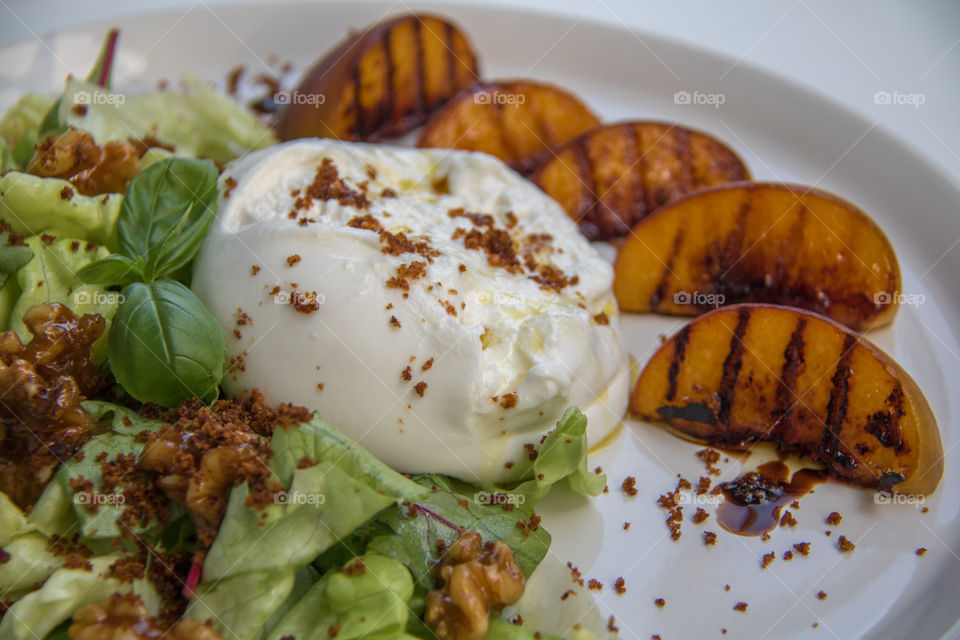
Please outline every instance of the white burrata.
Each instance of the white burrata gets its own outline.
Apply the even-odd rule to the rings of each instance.
[[[225,329],[233,364],[223,383],[229,393],[258,388],[271,403],[290,402],[311,408],[396,470],[412,473],[439,472],[477,483],[512,479],[529,467],[528,444],[536,446],[571,404],[589,416],[588,439],[595,444],[617,426],[625,412],[629,382],[628,360],[621,343],[610,265],[599,257],[558,204],[498,160],[483,153],[420,150],[315,139],[284,143],[246,156],[224,171],[218,213],[198,256],[192,288]]]

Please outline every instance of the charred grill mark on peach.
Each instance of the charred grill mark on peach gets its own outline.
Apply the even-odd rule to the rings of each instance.
[[[693,155],[690,131],[684,128],[676,128],[674,131],[675,140],[673,149],[680,165],[681,173],[681,177],[678,181],[679,185],[679,191],[684,192],[692,191],[700,186],[700,182],[697,175],[697,166]]]
[[[577,221],[592,220],[599,202],[596,179],[590,152],[589,139],[583,136],[573,148],[574,154],[577,164],[577,171],[580,175],[581,194]]]
[[[842,354],[831,380],[831,390],[827,410],[827,415],[822,436],[823,454],[828,458],[830,463],[835,463],[847,468],[856,467],[856,461],[850,456],[839,451],[840,435],[846,416],[848,405],[851,372],[850,365],[853,352],[857,345],[857,338],[852,334],[847,334],[843,346]]]
[[[447,51],[447,75],[449,84],[447,93],[452,94],[457,85],[457,72],[459,61],[455,52],[455,35],[453,27],[450,23],[444,23],[444,30],[443,39],[444,45]]]
[[[633,201],[633,210],[629,212],[629,219],[622,221],[628,231],[647,214],[648,210],[645,199],[645,193],[643,183],[643,171],[635,171],[631,169],[635,166],[640,167],[643,159],[640,150],[639,134],[636,127],[626,127],[631,142],[626,145],[626,150],[629,155],[627,159],[627,166],[631,168],[626,172]]]
[[[723,364],[721,380],[718,391],[720,405],[717,414],[717,424],[726,429],[729,425],[736,389],[736,384],[741,370],[745,346],[743,340],[746,333],[750,315],[750,308],[742,307],[738,310],[736,327],[731,338],[728,353]]]
[[[876,438],[882,446],[895,449],[896,453],[902,453],[905,449],[903,438],[901,421],[905,414],[903,389],[901,384],[897,383],[886,399],[884,409],[876,412],[869,417],[866,425],[865,430]]]
[[[394,33],[394,29],[387,29],[384,34],[383,42],[385,61],[385,69],[384,80],[385,88],[384,95],[385,97],[381,105],[381,122],[386,123],[390,122],[394,115],[396,101],[395,82],[396,69],[393,54],[392,44]],[[395,114],[401,117],[403,114]]]
[[[676,258],[682,244],[684,235],[682,229],[677,232],[674,239],[671,251],[664,266],[663,275],[656,289],[651,297],[650,304],[652,310],[656,311],[659,307],[669,287],[669,281],[672,274]]]
[[[361,74],[361,67],[359,64],[353,67],[352,80],[354,91],[354,102],[353,107],[355,118],[353,129],[347,137],[350,139],[362,139],[365,133],[365,111],[362,101],[362,90],[363,86]]]
[[[666,396],[666,401],[673,401],[676,395],[677,387],[677,377],[685,358],[686,348],[689,342],[690,334],[690,325],[688,324],[674,337],[674,349],[667,374],[668,380],[668,389]]]
[[[798,376],[805,363],[805,345],[804,334],[807,324],[807,319],[801,316],[797,319],[797,323],[783,354],[784,360],[778,382],[775,398],[775,407],[771,415],[776,421],[774,425],[774,433],[788,433],[792,428],[794,420],[793,408],[796,401],[796,388]]]
[[[416,73],[417,85],[415,93],[416,97],[416,102],[415,113],[421,116],[429,113],[428,100],[426,93],[426,82],[425,57],[423,41],[423,21],[418,18],[415,22],[414,37],[413,39],[416,47],[414,58],[416,61]]]

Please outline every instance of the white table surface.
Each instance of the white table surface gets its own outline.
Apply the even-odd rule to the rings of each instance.
[[[933,160],[960,186],[960,3],[956,0],[928,0],[922,3],[897,0],[759,0],[692,0],[669,2],[662,0],[493,0],[490,5],[537,8],[567,15],[572,23],[588,19],[627,26],[642,40],[645,33],[653,33],[700,46],[783,75],[830,98],[895,133]],[[42,38],[56,29],[157,10],[218,12],[229,0],[0,0],[0,46],[31,38]],[[880,90],[890,95],[922,104],[876,104],[874,96]],[[403,0],[397,2],[397,11],[404,9]]]

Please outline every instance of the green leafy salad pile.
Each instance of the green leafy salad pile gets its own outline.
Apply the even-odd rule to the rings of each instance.
[[[36,504],[24,510],[0,492],[0,640],[68,639],[75,612],[117,594],[136,594],[151,616],[159,616],[170,596],[150,578],[169,553],[189,558],[198,550],[197,527],[184,506],[170,499],[165,518],[125,518],[124,486],[104,476],[104,461],[139,459],[150,437],[164,426],[162,410],[133,410],[139,406],[169,408],[195,398],[208,405],[216,401],[225,365],[224,331],[189,288],[191,263],[217,210],[218,164],[274,142],[273,134],[250,113],[196,80],[186,79],[187,93],[157,92],[118,98],[108,83],[116,34],[111,34],[96,67],[87,80],[70,79],[57,100],[33,94],[22,97],[0,120],[0,330],[14,331],[26,343],[30,338],[22,319],[28,307],[56,302],[78,314],[99,314],[108,321],[107,333],[93,346],[99,364],[116,382],[108,397],[82,402],[100,428],[77,453],[60,462]],[[207,621],[227,640],[281,640],[435,638],[423,619],[427,594],[436,587],[435,564],[463,532],[476,531],[485,542],[505,541],[526,580],[548,555],[551,539],[533,512],[538,500],[559,484],[581,495],[599,495],[607,480],[587,470],[586,417],[572,407],[539,446],[524,480],[507,487],[477,487],[439,475],[406,476],[393,471],[316,415],[300,424],[274,429],[272,437],[253,436],[269,449],[269,473],[286,498],[253,507],[247,482],[229,488],[226,515],[201,561],[180,569],[177,598],[188,599],[183,618]],[[153,136],[165,145],[148,150],[124,193],[81,195],[65,179],[36,176],[27,171],[40,143],[73,130],[87,131],[98,144]],[[492,611],[486,638],[507,640],[554,637],[507,619],[525,611],[522,599],[517,610]],[[148,569],[133,579],[116,569],[131,557],[144,558]],[[584,623],[556,631],[568,635],[602,635],[603,626]],[[80,563],[63,546],[84,550]]]

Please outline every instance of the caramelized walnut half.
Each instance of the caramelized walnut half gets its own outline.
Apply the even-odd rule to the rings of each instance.
[[[443,584],[441,588],[429,592],[426,598],[425,621],[441,640],[483,640],[487,635],[490,612],[517,602],[524,592],[524,581],[521,571],[514,562],[511,548],[502,541],[482,544],[480,533],[469,531],[462,534],[450,547],[439,564],[439,576]]]
[[[97,145],[92,136],[87,132],[72,128],[59,136],[50,136],[38,144],[34,155],[26,167],[27,172],[40,177],[52,177],[69,181],[83,195],[91,196],[109,193],[124,193],[128,182],[140,172],[140,158],[144,149],[143,145],[116,141],[111,141],[101,146]]]
[[[80,404],[84,397],[94,394],[101,382],[91,346],[105,330],[105,320],[99,315],[77,316],[60,304],[44,304],[28,308],[23,319],[34,338],[25,346],[13,330],[0,334],[0,489],[22,507],[32,504],[39,496],[59,462],[71,456],[82,446],[97,425]]]
[[[251,504],[263,504],[271,501],[282,486],[273,480],[267,463],[270,453],[268,438],[276,425],[299,423],[310,419],[311,415],[306,409],[285,405],[273,410],[263,404],[263,395],[254,391],[249,397],[219,402],[212,408],[203,406],[197,401],[186,401],[171,417],[171,423],[165,425],[155,434],[148,434],[147,445],[139,462],[140,468],[160,474],[158,485],[172,499],[186,506],[195,522],[203,549],[212,544],[227,506],[227,496],[232,487],[246,481],[251,487]]]
[[[158,640],[162,637],[166,640],[224,640],[208,623],[193,620],[182,620],[168,630],[159,628],[156,619],[150,616],[140,597],[134,594],[115,594],[105,602],[87,605],[78,610],[69,629],[69,637],[73,640]]]

